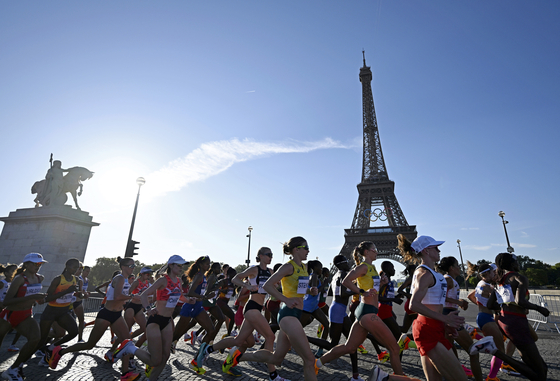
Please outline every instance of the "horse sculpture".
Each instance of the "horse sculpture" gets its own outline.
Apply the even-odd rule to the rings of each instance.
[[[43,206],[64,205],[68,199],[67,193],[71,193],[77,210],[81,210],[78,204],[77,196],[81,196],[83,189],[82,181],[90,179],[94,173],[83,167],[73,167],[63,171],[67,172],[67,174],[63,176],[62,189],[58,192],[52,192],[52,187],[48,184],[47,180],[41,180],[34,183],[31,189],[31,193],[37,195],[34,201],[36,205],[35,207]]]

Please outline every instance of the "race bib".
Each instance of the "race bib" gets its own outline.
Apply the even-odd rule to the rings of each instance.
[[[234,290],[230,289],[226,294],[225,297],[228,299],[232,298]]]
[[[258,293],[261,294],[265,294],[267,293],[264,289],[263,287],[266,281],[267,280],[260,280],[259,282],[258,289]]]
[[[181,294],[180,292],[172,292],[174,293],[170,293],[166,305],[167,308],[175,308],[175,307],[179,301]]]
[[[72,292],[70,293],[68,293],[61,297],[56,299],[56,303],[59,304],[65,304],[73,302],[73,298],[75,298]]]
[[[42,284],[38,283],[39,284],[29,284],[27,287],[25,296],[27,296],[37,294],[41,292],[42,288]]]
[[[309,284],[309,280],[310,282],[309,276],[299,276],[298,279],[297,294],[300,295],[304,295],[308,292],[307,291]]]
[[[394,290],[389,290],[387,294],[387,298],[394,298]]]
[[[334,295],[339,296],[341,295],[341,286],[337,285],[336,287],[335,285],[334,294]]]
[[[373,287],[378,293],[380,289],[380,278],[377,274],[376,276],[372,276],[373,280]]]

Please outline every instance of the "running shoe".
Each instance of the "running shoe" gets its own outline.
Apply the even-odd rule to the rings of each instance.
[[[202,375],[205,374],[206,370],[203,368],[198,366],[195,359],[193,359],[190,363],[190,367],[197,373]]]
[[[324,327],[321,323],[318,327],[317,332],[317,337],[320,338],[323,332],[324,328]]]
[[[349,380],[352,381],[365,381],[364,379],[359,376],[356,378],[353,377]]]
[[[23,370],[24,363],[21,363],[18,368],[18,373],[22,379],[25,379],[25,376]]]
[[[18,370],[19,369],[14,369],[10,367],[2,373],[2,378],[7,380],[14,381],[23,381],[23,378],[19,375]]]
[[[140,377],[140,375],[139,373],[135,373],[130,370],[125,373],[126,374],[121,375],[120,380],[123,381],[131,381],[135,380]]]
[[[200,346],[196,356],[195,355],[195,360],[199,367],[203,367],[204,363],[205,360],[208,354],[206,350],[206,349],[208,346],[208,344],[203,342]]]
[[[507,374],[519,376],[521,374],[515,370],[511,365],[504,363],[502,363],[500,371],[501,371]]]
[[[79,338],[78,343],[84,343],[86,342],[82,339],[80,339]]]
[[[368,354],[368,352],[363,345],[360,345],[357,349],[357,351],[361,353],[362,354]]]
[[[131,339],[125,339],[120,345],[114,352],[114,356],[116,360],[120,359],[124,356],[127,355],[131,355],[135,353],[137,348],[134,344]]]
[[[493,378],[487,377],[485,381],[500,381],[500,379],[496,377]]]
[[[230,336],[236,337],[238,334],[239,333],[235,330],[233,330],[230,334]]]
[[[231,375],[235,377],[239,377],[242,376],[242,372],[240,371],[235,367],[232,367],[227,371],[224,373]]]
[[[224,373],[228,373],[229,374],[228,372],[231,368],[236,366],[239,362],[239,358],[242,354],[242,352],[238,350],[238,349],[235,345],[229,352],[227,357],[222,366],[222,369]]]
[[[317,358],[320,358],[323,354],[324,350],[323,348],[319,348],[315,354],[316,359]]]
[[[107,362],[108,362],[112,364],[116,361],[114,355],[114,353],[110,350],[109,350],[105,353],[104,358]]]
[[[190,340],[191,338],[191,334],[190,336],[188,332],[184,334],[184,341],[186,342]]]
[[[193,345],[195,344],[197,340],[197,336],[195,331],[194,330],[190,336],[190,341],[191,345],[195,346]]]
[[[378,360],[383,363],[387,362],[390,358],[390,355],[388,351],[384,351],[379,354],[378,355]]]
[[[134,359],[130,359],[129,362],[129,366],[128,366],[130,371],[136,371],[137,369],[137,364],[135,360]]]
[[[117,336],[115,335],[113,335],[110,342],[112,343],[110,344],[114,344],[117,339]]]
[[[464,372],[467,377],[473,377],[473,372],[468,368],[463,365],[461,365]]]
[[[494,354],[497,350],[497,348],[493,340],[493,336],[489,336],[483,338],[472,345],[469,350],[469,354],[472,355],[481,353]]]
[[[60,352],[62,348],[60,347],[62,346],[57,346],[52,350],[52,354],[49,360],[49,366],[51,369],[55,369],[61,357]]]
[[[389,374],[381,369],[376,365],[373,370],[373,372],[368,381],[388,381],[389,379]]]
[[[153,369],[154,368],[148,365],[146,365],[145,371],[145,375],[148,379],[149,378]]]
[[[45,356],[45,352],[41,351],[42,350],[38,350],[33,354],[37,357],[43,357]]]
[[[286,379],[278,375],[277,376],[274,380],[270,379],[270,378],[269,376],[269,381],[291,381],[288,379]],[[360,380],[363,381],[365,380]]]
[[[20,349],[14,345],[10,345],[7,349],[8,352],[18,352]]]
[[[401,352],[410,348],[416,348],[416,345],[414,341],[409,338],[407,334],[402,334],[399,339],[398,342],[399,347]]]
[[[318,375],[320,369],[317,365],[318,358],[316,361],[315,359],[314,366],[315,374]]]

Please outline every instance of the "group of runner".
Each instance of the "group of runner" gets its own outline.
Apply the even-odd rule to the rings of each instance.
[[[23,367],[36,352],[40,358],[39,364],[55,369],[62,355],[93,349],[110,327],[113,346],[104,356],[110,362],[122,361],[122,380],[134,380],[140,376],[139,359],[145,366],[145,376],[151,380],[157,380],[180,339],[190,337],[192,343],[200,342],[199,349],[188,365],[199,374],[206,374],[206,360],[215,352],[229,351],[220,371],[236,377],[242,374],[237,365],[243,361],[267,363],[269,380],[286,381],[277,370],[291,348],[302,358],[304,380],[315,380],[323,365],[345,355],[350,355],[352,366],[352,380],[361,381],[357,363],[357,352],[368,338],[375,348],[380,362],[389,362],[394,374],[389,374],[376,365],[369,376],[371,381],[416,380],[404,374],[400,359],[404,349],[418,348],[426,380],[466,380],[470,374],[478,381],[484,381],[478,357],[480,352],[494,355],[487,381],[496,381],[499,368],[513,369],[532,380],[546,380],[547,368],[535,345],[536,337],[526,318],[527,309],[534,309],[546,316],[549,311],[528,301],[527,280],[520,272],[515,255],[503,252],[496,257],[495,264],[469,267],[469,276],[479,276],[480,282],[468,299],[479,306],[477,321],[480,333],[473,342],[472,329],[459,314],[459,308],[467,309],[468,302],[459,298],[459,285],[455,279],[460,273],[459,263],[452,257],[440,258],[439,246],[445,242],[421,235],[412,242],[399,234],[399,248],[409,276],[397,291],[390,279],[396,271],[389,261],[382,262],[380,274],[373,263],[377,258],[377,249],[372,242],[361,242],[353,251],[354,266],[341,254],[332,259],[337,271],[332,277],[319,261],[307,261],[309,246],[304,237],[293,237],[283,245],[283,253],[291,257],[287,263],[270,268],[273,256],[271,248],[263,247],[257,251],[256,264],[239,273],[204,256],[193,261],[185,272],[186,260],[175,254],[156,273],[147,266],[134,275],[135,264],[133,258],[117,258],[120,269],[105,285],[105,297],[86,343],[82,339],[84,325],[82,300],[88,297],[88,270],[76,259],[67,260],[64,272],[53,280],[46,293],[42,293],[41,265],[46,262],[40,253],[27,254],[20,267],[12,265],[0,267],[5,277],[0,286],[0,341],[13,329],[27,338],[15,361],[2,375],[5,380],[23,381]],[[401,303],[406,296],[405,319],[400,327],[392,310],[392,303]],[[464,367],[458,359],[453,340],[469,353],[471,369]],[[319,337],[308,337],[304,329],[314,318],[320,322]],[[32,306],[47,303],[38,323],[32,316]],[[238,309],[235,314],[228,304],[236,292]],[[520,350],[522,362],[511,357],[514,348]],[[216,336],[225,322],[227,333],[217,340]],[[333,298],[330,308],[325,301],[330,288]],[[61,346],[77,337],[79,342],[67,347]],[[503,335],[507,336],[511,342],[505,350]],[[256,351],[246,351],[256,344],[261,345]],[[187,333],[199,323],[201,330]],[[346,336],[345,343],[340,343],[341,333]],[[407,334],[412,321],[412,334]],[[314,354],[312,345],[319,347]]]

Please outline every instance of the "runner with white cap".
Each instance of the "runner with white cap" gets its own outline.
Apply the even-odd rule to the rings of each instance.
[[[115,353],[116,359],[126,355],[134,355],[146,365],[146,376],[151,380],[157,380],[163,370],[170,355],[173,336],[173,312],[182,292],[181,281],[181,275],[183,266],[186,262],[181,256],[173,254],[159,272],[164,274],[158,280],[143,292],[141,296],[141,303],[148,312],[148,319],[146,329],[146,334],[148,342],[148,351],[137,348],[131,340],[127,340],[121,345],[120,350]],[[156,307],[150,310],[149,305],[148,296],[156,292]]]
[[[458,316],[458,310],[447,315],[442,313],[447,293],[447,283],[443,275],[435,272],[435,264],[440,258],[439,246],[445,241],[438,241],[428,236],[417,237],[412,243],[403,235],[398,235],[399,248],[404,262],[410,263],[421,262],[420,266],[415,270],[412,285],[410,304],[410,309],[420,314],[413,324],[413,336],[421,356],[421,361],[425,376],[429,380],[441,380],[441,375],[449,380],[460,381],[466,381],[467,377],[464,372],[459,361],[452,351],[450,342],[446,339],[447,334],[457,335],[457,330],[464,322],[464,318]]]
[[[36,303],[43,304],[45,300],[46,294],[41,293],[43,277],[38,271],[43,263],[47,263],[41,254],[37,253],[30,253],[25,256],[23,260],[23,272],[15,277],[11,283],[4,299],[4,303],[5,309],[0,312],[0,319],[8,321],[11,325],[4,325],[0,326],[0,337],[4,337],[9,330],[13,328],[27,338],[27,342],[21,349],[14,363],[7,370],[2,373],[2,378],[14,381],[23,381],[23,365],[33,354],[40,340],[40,331],[39,324],[32,318],[32,306]]]

